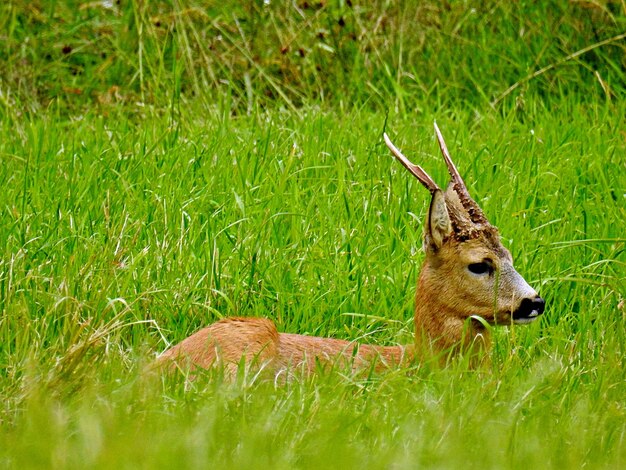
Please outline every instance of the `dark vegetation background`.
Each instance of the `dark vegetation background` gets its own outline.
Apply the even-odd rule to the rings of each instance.
[[[63,113],[77,113],[93,107],[105,111],[112,106],[126,105],[140,114],[135,104],[165,108],[193,104],[216,105],[235,114],[258,108],[284,107],[293,110],[313,104],[344,109],[362,106],[379,111],[393,107],[403,112],[421,112],[427,102],[440,107],[457,103],[467,106],[514,106],[522,112],[529,97],[535,106],[550,103],[554,98],[573,94],[581,101],[622,99],[625,92],[625,17],[623,1],[472,2],[348,1],[241,2],[113,1],[62,1],[6,2],[1,7],[0,76],[5,90],[3,104],[27,113],[58,106]],[[548,67],[548,71],[528,80],[529,75]]]

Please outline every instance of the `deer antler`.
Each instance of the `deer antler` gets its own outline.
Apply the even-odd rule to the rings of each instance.
[[[435,121],[434,123],[434,127],[438,142],[443,156],[447,166],[448,170],[453,182],[458,185],[463,189],[466,194],[468,193],[464,182],[461,176],[453,162],[450,156],[446,145],[442,135]]]
[[[472,222],[476,224],[489,224],[481,209],[471,197],[461,176],[451,158],[442,135],[435,121],[434,123],[434,127],[438,142],[449,172],[451,179],[452,186],[469,217]]]
[[[391,141],[385,132],[383,135],[386,144],[392,153],[400,162],[408,170],[419,180],[421,184],[427,188],[431,193],[431,194],[440,189],[431,177],[425,172],[421,166],[411,163],[399,150]]]

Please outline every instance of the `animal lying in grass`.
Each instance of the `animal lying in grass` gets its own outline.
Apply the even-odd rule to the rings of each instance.
[[[169,367],[208,368],[218,364],[233,370],[242,360],[255,361],[277,371],[300,367],[310,371],[320,363],[347,361],[355,368],[366,367],[374,363],[377,368],[388,367],[419,359],[424,353],[447,355],[479,343],[484,347],[489,345],[489,331],[485,324],[502,325],[533,322],[544,310],[544,301],[513,267],[511,254],[501,243],[497,228],[490,224],[480,208],[470,196],[464,182],[451,159],[440,131],[435,123],[435,132],[452,181],[443,191],[420,166],[412,164],[393,144],[385,133],[384,140],[393,154],[431,193],[431,203],[424,225],[423,245],[425,256],[416,289],[414,321],[415,327],[415,343],[408,346],[377,346],[336,339],[278,332],[273,321],[263,318],[226,318],[198,331],[158,357],[158,364]]]

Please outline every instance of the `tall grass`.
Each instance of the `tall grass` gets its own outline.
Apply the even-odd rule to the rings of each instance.
[[[348,467],[572,467],[619,468],[626,464],[625,358],[626,226],[623,40],[614,40],[564,62],[568,55],[623,33],[624,17],[619,3],[575,4],[460,6],[327,3],[216,5],[144,2],[79,4],[38,2],[3,5],[1,50],[0,197],[0,461],[8,467],[319,467],[331,464]],[[431,132],[435,118],[471,191],[514,255],[516,267],[547,300],[546,315],[529,327],[496,329],[490,365],[472,370],[462,360],[442,369],[425,364],[381,374],[354,375],[341,369],[278,384],[243,368],[234,384],[212,371],[193,383],[141,373],[155,354],[213,320],[232,315],[269,317],[284,331],[390,344],[411,342],[414,285],[421,261],[421,224],[430,196],[391,158],[380,139],[387,132],[442,185],[448,179]],[[530,74],[551,64],[555,67],[524,81]],[[493,104],[514,83],[521,85]]]

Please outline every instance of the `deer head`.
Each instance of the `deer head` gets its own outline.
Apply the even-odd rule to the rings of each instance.
[[[415,313],[416,339],[427,336],[441,347],[451,347],[459,343],[470,318],[471,339],[487,334],[478,317],[490,324],[530,323],[544,312],[544,301],[514,268],[510,252],[502,245],[497,228],[491,225],[476,202],[471,198],[464,182],[450,156],[440,131],[435,123],[435,133],[451,178],[444,192],[421,167],[410,162],[394,145],[385,133],[384,140],[395,157],[430,191],[432,198],[424,226],[423,246],[426,255],[417,288]]]

